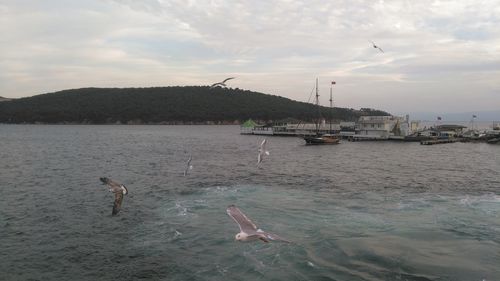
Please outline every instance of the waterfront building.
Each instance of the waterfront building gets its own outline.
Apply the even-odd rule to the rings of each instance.
[[[403,138],[409,134],[409,126],[408,122],[409,116],[407,115],[406,117],[390,116],[361,116],[358,121],[356,133],[353,138],[362,139],[388,139],[391,137],[399,137]]]

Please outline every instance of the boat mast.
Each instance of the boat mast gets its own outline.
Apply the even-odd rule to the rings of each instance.
[[[318,111],[318,118],[316,124],[316,132],[318,135],[320,126],[321,118],[321,113],[319,104],[319,100],[318,83],[318,78],[316,78],[316,104]]]
[[[329,132],[331,135],[332,131],[332,123],[333,111],[333,107],[332,90],[334,82],[331,83],[330,94],[330,110],[331,108],[330,113],[330,125]]]

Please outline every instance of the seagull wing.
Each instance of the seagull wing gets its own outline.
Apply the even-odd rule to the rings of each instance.
[[[188,165],[185,169],[184,172],[184,176],[185,176],[189,173],[187,172],[193,168],[193,166],[192,165]]]
[[[122,192],[115,192],[115,199],[112,212],[112,215],[116,215],[120,211],[123,199],[123,195],[124,196]]]
[[[261,147],[262,150],[265,150],[265,144],[266,146],[267,139],[264,139],[261,143],[260,147]]]
[[[258,155],[258,160],[257,164],[261,163],[262,161],[262,154],[260,151]]]
[[[264,240],[269,240],[282,241],[287,243],[291,243],[292,242],[279,236],[278,235],[267,232],[261,231],[257,231],[259,234],[259,236],[265,238],[260,240],[266,241]]]
[[[193,156],[190,156],[186,164],[186,167],[184,171],[184,176],[186,176],[189,170],[192,169],[193,166],[191,165],[192,157]]]
[[[114,190],[112,191],[117,190],[121,190],[119,191],[123,190],[121,188],[122,185],[119,183],[112,180],[111,179],[108,183],[108,185]]]
[[[384,52],[380,47],[377,47],[383,54]]]
[[[255,233],[257,229],[257,228],[254,223],[243,214],[235,205],[230,205],[227,209],[227,214],[231,217],[232,217],[235,222],[239,225],[240,231],[244,232],[248,234]]]
[[[224,83],[229,80],[234,79],[236,78],[234,77],[229,77],[231,78],[226,78],[226,79],[221,82]]]
[[[122,191],[121,184],[110,179],[105,177],[99,179],[103,182],[103,183],[108,185],[113,192],[120,192]]]

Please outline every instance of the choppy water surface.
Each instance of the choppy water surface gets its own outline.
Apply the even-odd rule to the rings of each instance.
[[[336,146],[307,147],[297,138],[268,137],[268,148],[271,154],[260,166],[256,165],[257,149],[262,137],[240,135],[237,126],[24,126],[2,125],[0,129],[0,279],[7,280],[377,280],[500,280],[500,145],[464,143],[422,146],[417,143],[377,142],[345,142]],[[233,240],[239,228],[224,212],[228,204],[236,204],[263,229],[290,239],[295,243],[240,243]],[[111,217],[113,197],[97,179],[102,176],[108,176],[125,184],[131,193],[125,197],[121,214]],[[193,169],[187,177],[181,176],[190,152],[193,156]]]

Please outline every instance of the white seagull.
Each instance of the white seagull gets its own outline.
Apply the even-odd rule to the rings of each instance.
[[[122,203],[124,195],[128,194],[128,190],[125,186],[110,179],[105,177],[101,177],[100,180],[105,184],[109,186],[109,191],[114,193],[115,197],[114,205],[113,206],[112,215],[117,215],[120,210]]]
[[[221,82],[215,83],[210,86],[210,88],[213,88],[219,86],[226,87],[226,86],[225,82],[232,79],[234,79],[237,77],[229,77],[231,78],[227,78]]]
[[[193,166],[191,164],[192,159],[192,155],[190,155],[188,160],[186,164],[186,167],[184,171],[184,176],[185,176],[189,173],[187,172],[193,168]]]
[[[378,49],[383,53],[385,52],[372,41],[368,41],[371,42],[374,48]]]
[[[291,243],[289,240],[284,239],[277,235],[271,233],[265,232],[257,228],[255,224],[249,219],[234,205],[230,205],[227,209],[227,214],[239,225],[240,231],[239,233],[235,235],[235,240],[240,241],[250,241],[259,239],[264,242],[268,243],[270,239],[271,240],[281,241]]]
[[[266,150],[266,145],[267,141],[265,138],[262,142],[258,151],[259,151],[258,157],[257,161],[258,160],[257,164],[261,163],[263,160],[264,155],[268,155],[270,154],[269,151]]]

